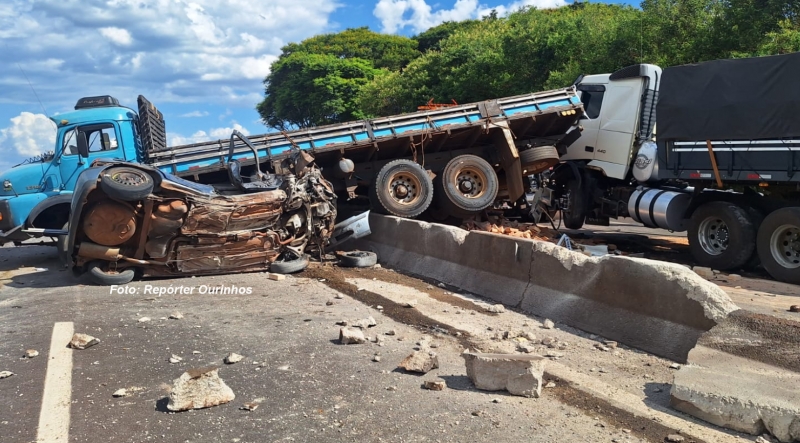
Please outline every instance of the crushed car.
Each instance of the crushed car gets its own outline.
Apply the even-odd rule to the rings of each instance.
[[[233,135],[227,165],[230,184],[218,187],[192,182],[170,175],[150,166],[114,161],[98,161],[79,175],[73,199],[66,248],[69,264],[77,274],[87,273],[94,283],[102,285],[126,284],[136,277],[164,277],[258,271],[289,273],[301,271],[308,266],[308,250],[323,251],[336,237],[336,195],[331,184],[324,178],[309,153],[299,150],[285,161],[280,169],[284,174],[262,173],[256,163],[256,173],[249,178],[242,177],[240,163],[233,158]],[[344,223],[337,240],[364,234],[363,229],[355,229],[363,224],[367,217],[362,215],[357,223]]]

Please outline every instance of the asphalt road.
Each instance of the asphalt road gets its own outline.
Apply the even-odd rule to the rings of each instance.
[[[102,341],[90,349],[70,351],[73,366],[70,386],[56,385],[58,391],[70,390],[69,442],[148,442],[399,441],[486,442],[645,441],[608,421],[601,411],[589,412],[570,406],[546,391],[541,399],[531,399],[475,390],[467,378],[457,339],[434,334],[441,368],[423,376],[405,373],[396,367],[422,337],[433,333],[394,321],[377,310],[347,296],[337,300],[335,292],[318,280],[292,276],[278,283],[256,274],[134,282],[126,294],[110,293],[109,288],[83,285],[67,271],[59,270],[53,249],[36,246],[0,249],[0,370],[16,374],[0,381],[0,439],[5,443],[36,441],[41,416],[46,422],[52,412],[41,407],[54,323],[71,321],[76,332],[89,333]],[[174,414],[165,409],[168,386],[186,370],[211,365],[220,366],[219,375],[235,391],[236,399],[227,405]],[[383,346],[374,343],[346,346],[338,344],[338,320],[362,318],[371,315],[379,322],[366,335],[384,337]],[[201,294],[202,289],[220,286],[250,288],[250,294],[222,295]],[[156,295],[145,293],[147,287],[193,287],[193,293]],[[421,389],[422,381],[438,377],[446,381],[448,388],[440,392]],[[230,366],[221,362],[230,351],[246,356],[244,360]],[[114,398],[111,393],[121,388],[142,388],[128,397]],[[239,410],[244,403],[259,399],[262,405],[254,411]],[[22,358],[26,349],[39,350],[39,357]],[[176,310],[185,316],[178,321],[166,318]],[[168,360],[173,353],[184,360],[173,365]],[[396,336],[383,335],[390,330],[396,330]],[[382,357],[378,363],[372,360],[376,353]]]

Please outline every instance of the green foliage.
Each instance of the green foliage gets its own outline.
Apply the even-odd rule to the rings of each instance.
[[[555,9],[526,8],[504,17],[493,14],[482,19],[442,23],[410,39],[373,33],[366,28],[350,29],[339,33],[317,36],[300,43],[287,45],[265,82],[267,97],[258,107],[266,124],[276,127],[316,125],[360,117],[366,118],[412,111],[432,98],[438,103],[465,103],[567,86],[579,75],[610,72],[635,63],[652,63],[665,67],[714,59],[778,54],[800,51],[800,0],[643,0],[640,8],[614,4],[581,2]]]
[[[356,58],[340,58],[332,55],[297,52],[280,59],[272,65],[272,72],[265,81],[267,96],[257,107],[264,122],[271,127],[284,130],[294,127],[303,128],[364,118],[363,112],[355,105],[360,88],[380,72],[367,61]]]

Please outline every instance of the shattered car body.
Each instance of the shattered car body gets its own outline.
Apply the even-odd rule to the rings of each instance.
[[[73,198],[67,249],[72,267],[78,273],[88,272],[96,284],[125,284],[136,276],[165,276],[198,275],[269,270],[282,273],[301,271],[308,263],[305,253],[308,248],[324,249],[332,233],[336,217],[336,198],[331,185],[322,176],[307,153],[298,152],[286,169],[289,173],[277,175],[258,172],[251,183],[243,183],[236,160],[229,162],[228,167],[234,191],[220,189],[171,176],[151,167],[120,162],[97,162],[79,176]]]

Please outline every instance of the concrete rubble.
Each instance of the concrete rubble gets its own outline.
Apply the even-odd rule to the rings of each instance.
[[[0,379],[4,379],[10,377],[14,375],[14,373],[10,371],[0,371]]]
[[[229,353],[223,360],[225,364],[234,364],[243,360],[244,358],[245,357],[236,353]]]
[[[444,390],[446,386],[446,385],[445,381],[441,380],[428,380],[424,382],[424,387],[429,390],[440,391]]]
[[[340,328],[339,339],[341,344],[361,344],[366,343],[366,339],[362,331],[363,330],[346,327]]]
[[[32,349],[29,349],[25,351],[24,357],[27,358],[33,358],[38,356],[39,354],[40,353],[36,350]]]
[[[533,355],[507,354],[490,354],[466,352],[461,355],[465,360],[467,375],[477,389],[492,391],[506,390],[513,395],[538,398],[541,394],[544,366],[544,360],[541,356]]]
[[[436,352],[426,351],[415,351],[400,362],[399,367],[411,372],[426,373],[434,369],[439,367],[438,358]]]
[[[211,367],[200,369],[193,369],[183,373],[180,377],[174,380],[169,396],[169,402],[166,408],[172,411],[181,411],[211,407],[227,403],[235,399],[235,395],[231,388],[219,377],[217,368]]]
[[[74,349],[83,350],[93,346],[100,343],[100,340],[94,337],[87,334],[79,333],[75,333],[70,341],[68,346]]]
[[[184,317],[184,316],[181,312],[175,311],[176,312],[172,312],[169,316],[169,319],[177,319],[177,320],[185,318]]]

